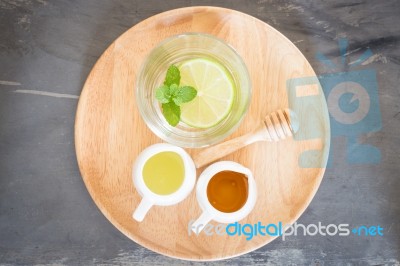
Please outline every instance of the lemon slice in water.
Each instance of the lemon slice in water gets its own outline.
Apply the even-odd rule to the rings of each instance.
[[[231,110],[233,101],[235,96],[235,87],[233,82],[231,76],[225,68],[217,62],[201,58],[184,61],[179,67],[181,78],[181,86],[184,85],[193,86],[197,91],[197,96],[191,101],[181,105],[181,121],[190,126],[197,128],[209,128],[214,126],[223,120],[228,115]]]

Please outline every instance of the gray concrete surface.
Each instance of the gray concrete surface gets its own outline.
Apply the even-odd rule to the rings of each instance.
[[[400,159],[398,151],[400,147],[400,97],[399,93],[400,73],[400,1],[386,1],[339,0],[331,1],[286,1],[270,0],[248,1],[221,0],[191,1],[176,0],[164,1],[119,1],[91,0],[59,1],[37,0],[0,0],[0,265],[124,265],[139,264],[162,265],[198,264],[171,259],[143,248],[128,239],[110,224],[97,208],[86,191],[77,166],[74,148],[74,119],[78,98],[84,81],[96,60],[111,42],[122,33],[143,19],[163,11],[185,6],[200,5],[213,5],[231,8],[250,14],[268,23],[283,33],[300,48],[319,74],[352,71],[348,66],[340,66],[335,70],[330,70],[315,58],[317,51],[338,62],[339,58],[338,39],[342,37],[349,39],[348,59],[355,60],[369,47],[375,55],[356,69],[373,69],[377,73],[382,130],[361,135],[359,141],[374,145],[380,149],[382,158],[379,164],[351,164],[344,159],[347,143],[345,137],[335,137],[332,141],[333,167],[328,169],[317,195],[299,221],[304,224],[317,223],[347,223],[353,226],[380,224],[384,229],[384,236],[303,236],[291,237],[284,241],[277,239],[261,249],[234,259],[218,262],[214,265],[400,265]]]

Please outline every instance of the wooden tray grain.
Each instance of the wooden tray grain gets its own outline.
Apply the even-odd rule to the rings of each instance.
[[[135,242],[156,252],[178,258],[192,260],[214,260],[231,257],[249,252],[274,240],[269,236],[256,236],[249,242],[242,236],[231,237],[225,236],[188,235],[188,224],[191,219],[196,219],[201,213],[193,191],[190,196],[178,205],[166,207],[153,207],[141,224],[130,218],[140,199],[133,185],[131,173],[136,156],[147,146],[161,141],[146,126],[135,105],[134,93],[135,79],[141,64],[152,48],[165,38],[185,32],[203,32],[217,36],[233,46],[243,58],[249,70],[253,86],[253,96],[249,111],[240,127],[230,138],[242,135],[254,129],[267,114],[278,109],[288,107],[288,98],[286,94],[286,81],[291,78],[315,76],[313,69],[302,54],[287,38],[265,23],[253,17],[236,11],[213,7],[189,7],[170,11],[151,17],[133,27],[112,43],[95,65],[84,86],[78,105],[75,128],[75,141],[77,157],[82,176],[89,193],[106,218],[123,233]],[[298,141],[290,139],[277,143],[260,142],[249,146],[222,159],[237,161],[253,170],[258,188],[258,198],[254,211],[240,223],[292,223],[302,214],[315,194],[324,174],[329,145],[329,123],[325,100],[322,94],[319,100],[326,109],[321,112],[310,112],[320,123],[322,138],[318,140]],[[323,150],[317,168],[301,168],[298,162],[300,153],[311,149]]]

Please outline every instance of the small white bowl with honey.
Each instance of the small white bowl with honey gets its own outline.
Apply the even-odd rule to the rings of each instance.
[[[196,196],[199,204],[203,212],[199,218],[192,224],[192,231],[198,235],[206,225],[212,220],[222,223],[232,223],[240,220],[244,218],[251,212],[255,205],[257,196],[257,190],[255,181],[252,172],[247,168],[233,161],[222,161],[213,164],[206,168],[201,174],[197,182],[196,191]]]

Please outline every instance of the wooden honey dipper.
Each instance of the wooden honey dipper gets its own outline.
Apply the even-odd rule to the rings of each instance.
[[[279,141],[291,136],[298,131],[299,125],[299,121],[296,113],[289,109],[282,110],[279,110],[266,116],[260,125],[256,129],[249,133],[244,135],[227,141],[196,152],[191,155],[197,168],[202,167],[216,160],[255,142],[262,141]]]

